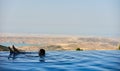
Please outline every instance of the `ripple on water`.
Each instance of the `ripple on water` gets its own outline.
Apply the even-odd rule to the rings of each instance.
[[[120,60],[119,62],[120,58],[120,51],[116,51],[118,50],[114,51],[79,51],[81,52],[77,51],[49,51],[46,53],[46,57],[42,59],[44,60],[42,61],[44,62],[40,61],[40,57],[38,56],[37,52],[32,53],[22,54],[16,56],[15,59],[10,58],[9,60],[8,57],[9,53],[7,52],[0,52],[0,69],[2,69],[2,71],[32,71],[62,71],[89,71],[87,70],[92,71],[120,71]]]

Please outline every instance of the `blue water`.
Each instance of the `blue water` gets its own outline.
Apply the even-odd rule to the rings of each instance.
[[[0,71],[120,71],[120,51],[116,50],[114,51],[47,51],[46,56],[42,58],[40,58],[37,53],[38,52],[28,52],[30,53],[16,55],[14,58],[12,57],[8,59],[9,53],[10,52],[0,52]]]

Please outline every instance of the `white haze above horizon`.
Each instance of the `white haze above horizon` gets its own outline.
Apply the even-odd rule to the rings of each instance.
[[[120,37],[120,28],[119,30],[120,24],[120,0],[0,0],[0,33],[17,33],[39,34],[48,34],[57,35],[61,34],[66,35],[70,35],[95,36],[116,37]]]

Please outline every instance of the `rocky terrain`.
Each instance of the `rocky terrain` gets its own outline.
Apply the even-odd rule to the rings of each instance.
[[[0,45],[0,51],[9,51],[9,49],[5,46]]]
[[[27,36],[29,35],[25,36],[27,35],[21,36],[13,36],[1,35],[0,38],[0,43],[4,43],[8,42],[7,43],[11,42],[23,44],[34,44],[36,45],[24,46],[18,46],[20,47],[16,46],[17,47],[19,48],[17,49],[28,51],[37,51],[41,48],[43,48],[47,50],[76,50],[78,48],[85,50],[117,50],[120,43],[119,38],[115,38],[99,37],[95,37],[79,36],[56,36],[46,35],[48,36],[44,35],[31,35]]]

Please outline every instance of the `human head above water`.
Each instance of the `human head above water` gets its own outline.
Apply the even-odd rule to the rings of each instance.
[[[45,50],[44,49],[40,49],[39,52],[39,56],[42,57],[40,56],[45,56]]]

